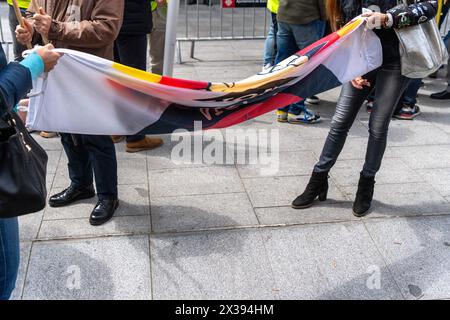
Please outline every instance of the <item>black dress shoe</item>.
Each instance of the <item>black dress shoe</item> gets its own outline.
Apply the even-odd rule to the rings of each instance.
[[[442,100],[450,99],[450,92],[446,90],[444,90],[444,91],[436,93],[431,94],[430,97],[431,99],[435,99]]]
[[[83,199],[93,198],[95,195],[95,191],[93,186],[85,187],[81,188],[71,185],[66,189],[61,192],[50,197],[49,202],[50,207],[62,207]]]
[[[93,226],[99,226],[105,223],[110,220],[113,216],[115,212],[115,211],[119,206],[119,200],[117,199],[101,199],[103,200],[99,200],[96,206],[92,212],[90,218],[90,224]]]

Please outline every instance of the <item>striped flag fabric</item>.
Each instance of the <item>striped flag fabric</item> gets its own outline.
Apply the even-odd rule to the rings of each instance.
[[[167,134],[179,129],[194,131],[194,122],[201,121],[203,129],[223,128],[232,126],[340,85],[379,67],[382,62],[381,44],[377,36],[371,31],[365,28],[365,19],[358,17],[339,30],[318,41],[281,62],[270,69],[240,81],[228,83],[215,83],[172,78],[148,73],[81,52],[64,49],[55,49],[64,54],[57,66],[47,77],[38,79],[34,85],[27,122],[28,127],[35,130],[81,134],[116,135],[153,134]]]

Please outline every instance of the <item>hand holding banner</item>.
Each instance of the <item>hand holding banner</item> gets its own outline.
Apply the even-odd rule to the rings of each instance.
[[[12,2],[16,17],[21,27],[22,26],[23,28],[27,28],[26,27],[23,16],[22,15],[19,6],[17,2],[17,0],[12,0]],[[33,48],[31,43],[27,43],[27,47],[28,49],[32,49]]]
[[[36,1],[37,0],[31,0],[32,5],[35,12],[36,13],[40,13],[38,14],[44,15],[46,14],[42,7],[39,7]],[[48,44],[49,42],[48,38],[44,35],[42,35],[42,37],[44,45]]]

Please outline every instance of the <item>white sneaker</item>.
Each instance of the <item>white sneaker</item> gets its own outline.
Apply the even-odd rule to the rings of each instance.
[[[320,122],[320,116],[314,114],[308,111],[303,111],[298,115],[297,115],[290,113],[288,115],[288,122],[292,124],[312,124]]]
[[[264,65],[262,69],[262,72],[266,72],[274,66],[269,63],[265,65]]]

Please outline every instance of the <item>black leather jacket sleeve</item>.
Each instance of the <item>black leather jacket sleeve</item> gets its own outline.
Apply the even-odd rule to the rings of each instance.
[[[400,5],[393,8],[386,12],[391,15],[393,19],[393,28],[401,28],[426,22],[434,18],[437,14],[438,2],[434,0],[432,1],[425,1],[412,4],[407,7],[404,5]]]

